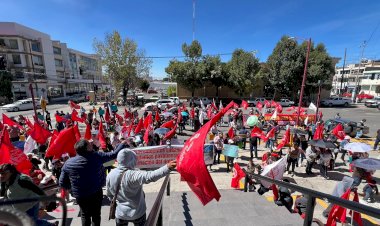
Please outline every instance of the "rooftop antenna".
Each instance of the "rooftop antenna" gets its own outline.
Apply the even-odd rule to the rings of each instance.
[[[192,29],[193,27],[192,32],[192,39],[194,42],[195,38],[195,0],[193,0],[193,19],[192,17],[193,22],[192,20],[193,23],[192,26],[193,24]]]

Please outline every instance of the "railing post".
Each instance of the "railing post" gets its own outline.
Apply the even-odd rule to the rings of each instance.
[[[246,173],[244,181],[244,192],[247,192],[248,188],[247,183],[248,185],[248,176]]]
[[[310,226],[312,223],[314,210],[316,202],[316,198],[311,195],[306,195],[308,202],[307,200],[306,215],[304,221],[304,226]]]
[[[163,210],[162,206],[161,206],[158,218],[156,225],[157,226],[162,226],[163,224],[163,215],[162,217],[163,212],[162,214],[163,211],[162,208]]]
[[[167,188],[167,196],[170,196],[170,185],[171,181],[170,180],[170,176],[168,181]]]

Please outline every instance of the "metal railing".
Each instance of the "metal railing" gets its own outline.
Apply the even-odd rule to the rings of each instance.
[[[261,180],[273,183],[279,186],[285,187],[294,191],[297,191],[303,194],[308,200],[306,210],[306,215],[304,219],[304,226],[309,226],[312,224],[315,204],[316,202],[316,198],[323,199],[327,199],[329,202],[357,212],[362,213],[375,218],[379,218],[380,214],[380,209],[378,209],[355,202],[346,200],[341,198],[317,191],[306,188],[293,184],[277,180],[267,177],[256,174],[249,174],[250,177],[257,180]],[[249,179],[247,171],[244,169],[242,170],[246,173],[244,184],[244,192],[247,192],[247,186]]]
[[[56,201],[60,202],[60,203],[62,207],[62,216],[61,225],[64,226],[66,225],[67,211],[67,206],[65,200],[61,198],[54,196],[40,196],[40,197],[24,199],[20,199],[6,200],[0,201],[0,206],[8,206],[16,204],[31,202],[49,202]]]
[[[147,219],[145,226],[162,226],[163,224],[163,213],[162,209],[164,193],[166,187],[166,190],[167,196],[170,196],[170,174],[166,176],[160,189],[159,192]]]

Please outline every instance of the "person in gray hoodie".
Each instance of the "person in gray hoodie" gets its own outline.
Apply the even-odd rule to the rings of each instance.
[[[135,152],[129,149],[124,149],[119,152],[117,157],[118,167],[112,170],[108,175],[106,181],[107,193],[107,197],[111,199],[113,198],[116,192],[119,177],[127,170],[122,179],[120,189],[116,201],[117,204],[115,214],[116,225],[119,226],[128,225],[129,221],[135,225],[144,225],[146,220],[146,206],[143,188],[143,184],[147,184],[155,181],[169,174],[171,170],[175,169],[176,165],[176,161],[171,161],[158,169],[153,171],[140,171],[139,169],[135,169],[137,162],[137,156]]]

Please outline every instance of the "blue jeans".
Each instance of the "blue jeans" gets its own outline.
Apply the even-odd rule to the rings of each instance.
[[[380,141],[379,137],[378,139],[377,137],[374,144],[374,150],[376,150],[378,145]]]
[[[36,225],[41,226],[46,226],[55,225],[45,220],[41,219],[38,218],[39,208],[39,203],[33,206],[33,207],[26,211],[26,214],[34,221]]]

